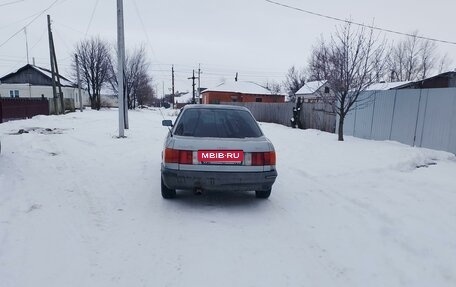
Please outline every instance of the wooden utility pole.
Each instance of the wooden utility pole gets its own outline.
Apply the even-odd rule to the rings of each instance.
[[[56,83],[55,78],[54,61],[52,45],[53,46],[52,42],[54,40],[52,39],[51,24],[50,15],[47,15],[48,31],[49,44],[50,58],[51,73],[52,83],[53,97],[55,113],[57,115],[59,114],[57,98]]]
[[[201,74],[201,70],[200,65],[199,63],[198,74],[198,93],[197,91],[198,99],[198,103],[200,103],[201,99],[201,88],[200,84]]]
[[[118,56],[118,68],[117,72],[118,80],[118,95],[119,117],[119,138],[125,137],[124,134],[125,121],[124,114],[125,116],[124,103],[125,105],[124,96],[124,65],[125,53],[124,30],[123,7],[123,0],[117,0],[117,34]]]
[[[195,98],[195,78],[196,80],[195,74],[195,70],[193,70],[193,74],[192,77],[191,77],[187,79],[192,79],[192,104],[195,104],[196,103]]]
[[[174,68],[172,64],[172,106],[174,110],[175,106],[175,93],[174,86],[175,88],[174,83]]]
[[[80,111],[83,112],[83,107],[81,91],[81,83],[80,78],[79,63],[78,56],[79,55],[75,54],[75,58],[77,74],[78,93],[80,107]]]
[[[61,113],[64,114],[65,112],[64,100],[63,95],[60,79],[60,76],[58,68],[57,59],[55,51],[55,49],[52,35],[52,31],[51,33],[52,43],[52,47],[54,59],[55,68],[57,83],[58,88],[59,92],[59,96],[61,108]]]

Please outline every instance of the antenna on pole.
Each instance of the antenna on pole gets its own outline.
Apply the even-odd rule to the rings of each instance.
[[[29,64],[29,53],[28,40],[27,29],[28,28],[24,27],[25,40],[26,44],[26,50],[27,60],[27,64]]]
[[[235,79],[236,83],[238,80],[238,72],[236,72]]]

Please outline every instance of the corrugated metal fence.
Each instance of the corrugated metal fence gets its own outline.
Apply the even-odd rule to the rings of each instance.
[[[346,116],[344,127],[344,134],[368,139],[383,140],[393,140],[413,146],[449,151],[456,154],[456,88],[443,88],[441,89],[421,89],[380,91],[363,93],[360,97],[364,104],[356,107]]]

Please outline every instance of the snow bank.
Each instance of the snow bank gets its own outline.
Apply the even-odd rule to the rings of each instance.
[[[274,124],[261,123],[263,130],[276,146],[279,176],[269,200],[257,200],[252,193],[207,193],[197,197],[190,192],[180,192],[177,199],[170,201],[162,200],[160,193],[160,154],[167,129],[161,126],[162,116],[158,109],[129,112],[130,128],[125,139],[117,139],[117,110],[79,112],[60,116],[38,116],[33,119],[0,124],[2,151],[0,158],[0,286],[278,286],[456,286],[456,186],[454,182],[456,171],[456,158],[449,153],[410,147],[393,142],[378,142],[347,137],[345,142],[338,142],[335,135],[312,130],[297,130]],[[162,109],[163,116],[174,118],[176,114]],[[28,133],[16,133],[22,129]]]

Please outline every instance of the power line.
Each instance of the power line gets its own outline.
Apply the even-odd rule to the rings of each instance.
[[[74,28],[71,26],[65,24],[61,22],[53,20],[55,21],[52,22],[60,25],[58,26],[60,26],[67,29],[77,32],[83,35],[86,33],[82,31]]]
[[[0,3],[0,7],[1,7],[17,3],[25,1],[23,0],[16,0],[18,1],[13,1],[1,4]]]
[[[133,4],[134,4],[135,11],[140,21],[141,26],[144,34],[145,34],[146,38],[147,41],[150,47],[152,53],[155,59],[157,59],[155,52],[153,47],[146,29],[142,18],[137,5],[136,0],[133,0]]]
[[[96,10],[97,6],[98,6],[99,0],[97,0],[95,3],[94,7],[92,11],[91,17],[88,24],[87,28],[85,32],[85,36],[83,37],[86,37],[91,26]]]
[[[4,45],[17,35],[23,31],[23,29],[24,29],[30,25],[36,20],[43,14],[54,6],[59,0],[55,0],[52,4],[45,9],[43,10],[35,17],[28,23],[16,32],[6,40],[0,44],[0,47],[4,46]]]
[[[281,6],[290,9],[298,11],[316,16],[325,18],[337,21],[355,25],[371,29],[385,32],[405,36],[412,37],[420,39],[426,40],[443,43],[447,44],[456,45],[456,42],[427,37],[412,34],[408,33],[399,32],[394,30],[388,29],[383,28],[371,25],[368,25],[348,20],[326,15],[319,13],[314,12],[300,8],[281,3],[269,0],[265,0],[265,1],[275,5]]]
[[[22,19],[15,21],[14,21],[10,23],[0,27],[0,29],[3,29],[13,25],[17,23],[20,23],[27,20],[32,18],[41,13],[42,12],[37,12],[33,14]]]

